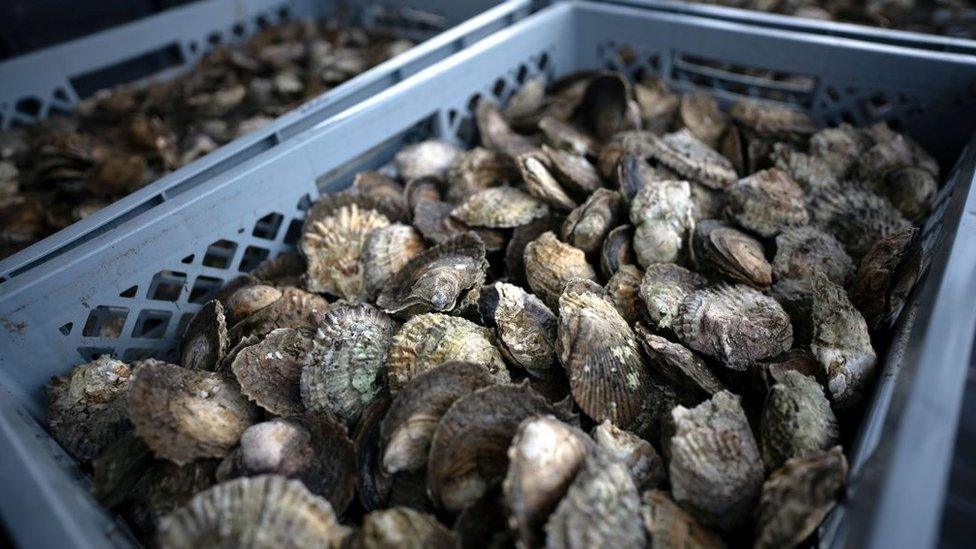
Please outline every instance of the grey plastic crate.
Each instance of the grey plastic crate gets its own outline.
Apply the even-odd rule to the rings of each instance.
[[[457,2],[450,0],[204,0],[0,63],[0,129],[13,124],[29,124],[57,113],[70,112],[87,93],[106,86],[137,81],[153,72],[160,79],[189,69],[214,45],[238,42],[265,25],[287,19],[330,16],[342,7],[354,21],[424,42],[309,101],[263,127],[237,139],[57,233],[0,261],[0,280],[17,276],[116,226],[200,185],[205,181],[285,141],[291,137],[528,15],[532,0],[480,0]]]
[[[505,101],[525,78],[539,73],[553,78],[575,70],[608,67],[658,73],[676,89],[711,88],[726,104],[743,94],[792,102],[823,123],[887,121],[924,143],[950,171],[925,230],[930,265],[903,312],[853,453],[848,495],[822,529],[824,546],[923,547],[933,543],[976,315],[976,251],[970,243],[976,238],[976,143],[969,143],[976,112],[976,58],[771,29],[686,15],[589,2],[560,2],[422,71],[371,98],[181,194],[0,285],[0,493],[0,509],[17,542],[33,545],[103,546],[129,543],[119,522],[100,510],[90,496],[84,475],[42,429],[47,380],[96,354],[110,352],[129,360],[148,355],[171,356],[181,328],[207,298],[254,260],[293,249],[305,208],[317,195],[347,186],[356,172],[387,165],[403,143],[432,136],[470,144],[474,137],[472,107],[480,97]],[[721,61],[734,68],[772,70],[780,79],[768,80],[716,68],[702,60]],[[107,320],[125,318],[116,338],[100,333]],[[622,67],[618,52],[624,47],[631,64]]]

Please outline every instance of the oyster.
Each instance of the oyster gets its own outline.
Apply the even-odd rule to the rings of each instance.
[[[446,177],[447,188],[446,199],[453,203],[459,203],[464,201],[474,194],[505,183],[513,179],[514,168],[511,164],[511,160],[502,154],[480,147],[476,147],[463,153],[447,172]],[[435,197],[428,191],[429,199],[440,200],[439,196]]]
[[[546,116],[539,121],[538,128],[543,134],[547,142],[555,149],[567,151],[576,155],[594,158],[598,155],[600,148],[595,139],[575,126],[552,116]]]
[[[275,303],[283,296],[283,290],[270,285],[256,283],[243,286],[230,293],[223,305],[226,323],[232,327],[242,320]]]
[[[369,304],[339,302],[322,315],[301,369],[300,384],[301,399],[307,410],[324,411],[333,414],[347,425],[354,425],[367,406],[387,392],[384,366],[396,327],[394,321],[381,311]]]
[[[697,90],[684,94],[681,98],[679,113],[682,124],[696,137],[711,148],[717,147],[728,123],[726,116],[720,109],[718,103],[712,95],[702,90]]]
[[[231,369],[241,388],[242,393],[262,408],[276,415],[287,415],[300,413],[304,409],[300,395],[300,383],[302,368],[307,354],[312,348],[312,340],[314,332],[311,328],[284,328],[271,331],[261,342],[241,349],[231,364]]]
[[[546,232],[526,245],[524,253],[525,272],[528,283],[533,292],[540,297],[551,307],[555,307],[567,283],[574,278],[582,278],[596,281],[596,272],[587,261],[583,251],[559,241],[552,232]]]
[[[399,271],[414,257],[426,248],[422,237],[412,226],[396,223],[374,230],[368,234],[363,244],[362,257],[364,289],[367,296],[375,297],[393,275]]]
[[[768,295],[773,298],[779,303],[790,318],[793,327],[794,341],[797,345],[809,345],[813,337],[812,310],[814,298],[812,283],[812,279],[804,279],[784,278],[779,280],[769,288]]]
[[[258,264],[249,274],[259,280],[270,285],[295,287],[301,285],[301,278],[305,271],[305,262],[297,253],[283,252],[273,259],[267,259]]]
[[[540,414],[552,414],[569,419],[569,413],[559,411],[524,383],[519,385],[494,385],[477,390],[456,400],[440,420],[431,442],[427,471],[429,492],[434,501],[449,512],[456,512],[475,503],[491,486],[502,481],[508,467],[507,451],[520,424],[527,417]]]
[[[499,382],[506,382],[510,380],[503,358],[494,344],[489,330],[465,319],[435,313],[414,316],[407,321],[394,336],[387,360],[388,378],[391,393],[395,394],[406,386],[409,381],[420,374],[446,362],[465,361],[477,364],[485,369]]]
[[[849,255],[855,262],[859,262],[874,243],[894,233],[910,228],[910,224],[890,202],[868,189],[855,185],[850,186],[827,188],[809,197],[808,207],[810,211],[812,222],[832,233],[844,246]]]
[[[357,174],[354,179],[352,187],[353,191],[359,194],[372,197],[380,200],[398,204],[398,209],[406,211],[407,207],[406,200],[404,196],[404,187],[394,178],[386,174],[375,171],[365,171]]]
[[[503,109],[503,114],[507,120],[514,120],[528,118],[538,113],[543,108],[545,101],[545,77],[539,76],[525,81],[513,95]]]
[[[772,470],[778,469],[790,458],[807,457],[830,448],[838,442],[839,434],[837,421],[821,386],[817,380],[794,370],[773,374],[776,383],[770,388],[763,407],[759,435],[762,454],[767,467]]]
[[[698,139],[688,129],[684,129],[660,137],[649,133],[643,134],[650,148],[651,156],[680,175],[715,189],[724,189],[737,179],[737,173],[729,160]]]
[[[640,118],[637,105],[630,100],[630,82],[619,73],[607,71],[596,75],[587,83],[583,96],[576,108],[574,114],[579,126],[590,133],[598,140],[604,142],[608,141],[618,132],[640,128]]]
[[[526,224],[535,219],[548,215],[548,206],[524,192],[513,187],[505,186],[487,188],[470,195],[464,202],[454,209],[451,215],[470,226],[497,228],[511,228]]]
[[[382,450],[380,446],[380,425],[392,402],[390,397],[375,400],[366,410],[357,427],[354,439],[354,446],[359,483],[357,490],[363,510],[367,512],[387,506],[394,479],[385,473],[382,467]]]
[[[450,216],[456,206],[449,203],[440,201],[423,201],[416,205],[413,218],[413,225],[429,243],[439,244],[464,233],[467,229],[466,225]]]
[[[609,231],[619,224],[619,220],[622,216],[622,201],[619,193],[607,189],[599,188],[583,204],[572,211],[566,219],[562,227],[561,237],[563,241],[591,255],[601,249],[604,240]]]
[[[599,450],[590,453],[566,494],[546,523],[546,548],[588,548],[592,547],[643,548],[645,543],[645,533],[640,511],[640,499],[627,465],[607,455],[605,451]]]
[[[872,140],[869,136],[850,125],[845,123],[835,128],[826,128],[817,132],[810,137],[809,150],[811,154],[825,162],[833,176],[839,179],[847,177],[862,155],[872,144]]]
[[[720,536],[710,529],[701,524],[670,499],[666,492],[659,490],[648,490],[643,496],[642,514],[651,549],[689,548],[712,549],[724,549],[725,545]]]
[[[187,326],[181,341],[181,362],[184,368],[214,371],[227,353],[229,345],[227,326],[223,308],[219,301],[213,300],[204,305],[193,318]]]
[[[683,404],[694,405],[725,389],[725,386],[699,357],[679,343],[675,343],[652,333],[643,324],[638,324],[635,329],[647,358],[652,376],[666,382],[672,387]]]
[[[352,188],[338,192],[329,192],[322,195],[313,203],[307,212],[302,231],[306,233],[315,222],[322,222],[326,219],[337,215],[344,209],[348,209],[354,206],[362,213],[372,210],[382,215],[392,222],[402,222],[409,219],[409,213],[406,209],[406,204],[402,196],[391,195],[388,191],[381,193],[365,194],[362,188]]]
[[[543,540],[543,528],[547,520],[565,494],[577,473],[583,465],[587,455],[594,447],[593,441],[582,431],[550,415],[529,417],[521,423],[508,450],[509,466],[503,484],[505,505],[509,513],[509,527],[517,534],[522,547],[538,547]]]
[[[645,268],[654,263],[666,263],[675,261],[678,257],[686,233],[694,224],[691,214],[690,186],[687,181],[672,181],[655,181],[643,187],[634,198],[630,206],[630,220],[636,226],[633,245],[638,262]]]
[[[339,547],[352,531],[339,523],[335,512],[326,500],[311,493],[299,482],[274,475],[264,475],[239,479],[220,484],[195,496],[188,505],[179,509],[161,521],[157,538],[158,545],[164,549],[200,546],[243,547],[271,546],[286,548],[296,548],[314,546]]]
[[[661,79],[649,85],[639,83],[634,85],[634,95],[639,107],[644,128],[655,133],[664,133],[670,127],[680,108],[681,98],[668,90],[666,85]]]
[[[806,224],[808,220],[803,191],[789,174],[775,168],[771,168],[739,180],[729,186],[726,192],[729,214],[739,225],[764,237],[772,237],[787,228]]]
[[[814,295],[812,311],[813,338],[810,347],[826,375],[827,387],[834,403],[840,407],[849,407],[860,399],[875,374],[877,356],[873,348],[865,319],[851,304],[843,287],[835,284],[821,274],[817,274],[812,282]]]
[[[426,312],[451,312],[461,306],[468,295],[477,295],[477,290],[485,279],[488,264],[485,258],[485,247],[481,239],[472,233],[466,233],[419,253],[390,278],[376,299],[377,306],[389,313],[404,316]]]
[[[148,536],[155,532],[162,519],[177,509],[188,504],[196,494],[213,486],[216,482],[215,473],[220,460],[206,459],[194,461],[180,467],[170,462],[157,460],[144,474],[132,493],[120,509],[129,521],[135,525],[140,532]]]
[[[181,465],[202,457],[224,457],[236,446],[243,431],[257,420],[257,411],[232,380],[220,374],[182,368],[162,361],[142,365],[136,373],[127,394],[129,415],[136,431],[156,455]]]
[[[611,303],[602,296],[602,290],[594,283],[583,280],[575,280],[567,286],[559,300],[559,319],[556,348],[560,361],[568,373],[571,391],[575,401],[587,415],[597,421],[608,419],[622,428],[632,427],[642,409],[648,394],[650,382],[647,368],[643,361],[637,338],[632,329]]]
[[[531,242],[547,231],[559,231],[560,217],[550,215],[514,229],[505,250],[504,262],[505,266],[505,273],[514,283],[524,286],[528,286],[525,270],[525,247]]]
[[[704,524],[726,531],[734,530],[747,522],[760,494],[763,481],[763,463],[738,396],[723,390],[691,410],[679,405],[672,412],[676,432],[669,442],[670,452],[669,476],[675,501]]]
[[[388,218],[374,210],[361,210],[355,205],[341,207],[334,215],[306,224],[299,246],[308,263],[306,284],[309,290],[315,292],[324,292],[347,299],[355,299],[362,296],[364,289],[361,257],[364,243],[368,234],[375,229],[391,224]]]
[[[769,286],[773,282],[772,267],[765,257],[762,245],[759,241],[740,231],[715,220],[704,220],[696,227],[692,239],[692,248],[695,261],[705,270],[713,271],[736,282],[742,282],[758,288]]]
[[[645,312],[649,320],[659,329],[669,329],[678,311],[679,306],[687,294],[704,286],[707,280],[702,276],[673,263],[650,264],[645,271],[640,285],[639,294],[645,308]]]
[[[142,478],[151,467],[153,460],[152,452],[144,442],[130,429],[119,438],[112,441],[92,462],[92,489],[95,497],[104,507],[112,508],[122,503],[131,496]]]
[[[443,178],[449,169],[462,155],[464,151],[452,143],[438,140],[428,140],[415,144],[406,146],[396,154],[394,160],[398,173],[403,180],[410,180],[425,177],[434,177]]]
[[[870,328],[878,329],[888,324],[900,310],[908,294],[914,286],[922,270],[921,232],[916,228],[910,228],[890,235],[874,244],[861,261],[854,286],[851,292],[851,300],[865,318]]]
[[[351,549],[384,549],[390,547],[396,547],[406,549],[443,548],[458,547],[458,540],[456,535],[438,522],[437,517],[405,507],[394,507],[389,509],[373,511],[364,516],[361,529],[357,530],[344,547]]]
[[[834,505],[836,496],[843,486],[847,475],[848,465],[840,447],[836,446],[828,451],[805,458],[790,459],[783,468],[773,473],[763,486],[756,518],[756,535],[755,548],[797,546],[814,531]]]
[[[325,299],[317,295],[294,288],[285,288],[280,289],[280,297],[271,304],[260,309],[232,326],[230,330],[230,341],[236,342],[250,335],[262,337],[276,329],[283,328],[296,328],[314,326],[319,313],[328,309],[329,305]]]
[[[571,192],[581,195],[590,194],[602,188],[603,184],[597,169],[583,156],[556,149],[543,145],[542,149],[549,161],[549,165],[552,173],[561,184]]]
[[[449,362],[440,365],[411,379],[398,394],[382,421],[380,429],[380,441],[383,471],[390,473],[423,471],[427,464],[430,443],[440,418],[457,399],[478,389],[497,383],[496,379],[482,366],[466,362]]]
[[[67,377],[56,377],[48,388],[49,403],[46,415],[47,425],[55,439],[73,456],[83,462],[94,459],[114,441],[132,428],[126,409],[126,395],[132,380],[133,371],[130,366],[107,355],[103,355],[92,361],[75,367]]]
[[[650,167],[641,155],[625,152],[614,166],[618,186],[622,197],[629,204],[641,190],[659,179],[658,175],[654,169]]]
[[[534,141],[513,131],[499,111],[497,106],[489,101],[481,100],[477,105],[475,113],[481,144],[488,149],[504,155],[513,160],[521,155],[538,150]]]
[[[410,212],[415,212],[418,204],[425,202],[438,202],[442,200],[441,188],[442,184],[439,178],[429,177],[409,180],[405,186],[404,191],[408,207]]]
[[[600,261],[601,271],[606,279],[611,277],[624,265],[631,264],[636,260],[633,256],[633,227],[630,225],[622,225],[613,229],[609,232],[604,240],[600,255]]]
[[[930,212],[938,187],[938,183],[933,174],[924,169],[912,165],[889,172],[884,180],[882,192],[907,219],[914,220],[921,220]]]
[[[239,445],[222,463],[217,472],[217,479],[223,481],[242,476],[254,476],[272,474],[300,480],[309,491],[328,500],[337,513],[342,514],[353,499],[357,478],[353,445],[347,435],[345,428],[325,415],[310,412],[302,415],[274,419],[253,425],[242,434]]]
[[[604,421],[593,430],[593,439],[598,447],[617,460],[625,464],[629,469],[631,476],[638,491],[654,488],[664,483],[666,476],[663,462],[657,452],[650,443],[634,434],[618,428],[608,421]]]
[[[639,291],[644,272],[634,265],[622,265],[618,271],[608,280],[604,290],[605,297],[609,299],[623,318],[631,325],[641,317],[644,307],[639,295]]]
[[[769,101],[759,101],[751,99],[741,99],[731,107],[729,113],[734,120],[742,126],[763,137],[785,139],[789,140],[811,135],[818,129],[814,121],[806,114],[785,104]]]
[[[556,366],[555,346],[557,319],[550,309],[537,297],[514,285],[501,282],[482,288],[479,306],[482,318],[486,326],[494,327],[500,350],[510,362],[538,378],[552,378]]]
[[[559,210],[571,210],[577,207],[577,202],[567,194],[550,170],[548,157],[538,152],[529,152],[518,156],[515,160],[529,193],[536,198]]]
[[[834,173],[830,164],[822,158],[801,152],[784,143],[776,143],[772,149],[771,158],[775,168],[789,175],[801,188],[805,193],[810,194],[817,192],[826,188],[839,186],[841,180]]]
[[[805,226],[785,230],[776,237],[776,254],[773,261],[773,274],[778,279],[786,278],[809,279],[817,272],[821,272],[837,284],[844,285],[851,277],[854,272],[853,262],[844,250],[842,245],[832,235],[812,226]]]

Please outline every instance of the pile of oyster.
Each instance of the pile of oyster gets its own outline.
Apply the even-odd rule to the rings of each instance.
[[[193,70],[177,78],[102,90],[82,102],[74,113],[49,119],[31,127],[0,131],[0,259],[63,228],[160,177],[265,124],[304,101],[330,89],[412,46],[411,42],[361,28],[339,24],[338,20],[320,21],[305,20],[266,28],[240,47],[219,47],[204,56]]]
[[[841,493],[848,468],[841,443],[856,428],[857,408],[879,371],[877,351],[923,264],[915,223],[929,213],[938,178],[938,165],[917,143],[885,126],[820,128],[806,115],[781,105],[743,100],[725,111],[705,92],[675,94],[653,78],[633,84],[616,72],[590,72],[554,81],[528,80],[503,109],[482,100],[475,109],[481,145],[467,150],[437,139],[409,145],[397,154],[389,172],[360,172],[350,190],[322,196],[308,211],[297,254],[282,254],[232,282],[191,320],[180,346],[180,365],[150,359],[127,364],[106,356],[78,367],[50,387],[49,429],[80,462],[91,462],[95,495],[107,506],[121,513],[138,534],[162,546],[460,546],[581,547],[794,546],[809,539]]]

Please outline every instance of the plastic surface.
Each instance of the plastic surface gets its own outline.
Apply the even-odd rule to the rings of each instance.
[[[526,77],[538,74],[557,77],[575,70],[609,67],[658,73],[675,88],[712,87],[725,103],[742,94],[786,99],[808,110],[820,122],[888,120],[935,152],[945,168],[955,165],[938,197],[936,209],[925,228],[925,246],[932,262],[904,311],[852,455],[852,471],[847,496],[822,529],[824,546],[925,547],[934,539],[948,461],[976,317],[974,277],[976,270],[976,189],[973,185],[976,145],[968,145],[976,111],[976,58],[757,27],[687,15],[584,2],[561,2],[493,35],[361,103],[147,211],[21,275],[0,284],[0,387],[7,395],[0,398],[0,508],[19,543],[53,540],[68,546],[104,546],[125,540],[117,522],[94,506],[72,463],[44,437],[35,422],[42,421],[47,380],[95,354],[111,352],[126,360],[171,353],[183,325],[218,288],[258,260],[294,248],[304,210],[317,195],[347,186],[356,172],[385,166],[404,143],[431,136],[469,144],[474,136],[472,108],[478,97],[505,101]],[[715,68],[702,60],[723,61],[737,68],[765,68],[781,76],[777,82]],[[623,47],[630,63],[623,67],[618,53]]]
[[[532,2],[528,0],[485,0],[458,2],[447,0],[401,0],[397,1],[343,0],[360,23],[388,29],[402,36],[421,40],[444,28],[449,29],[302,105],[265,126],[235,140],[55,234],[0,261],[0,281],[19,275],[135,216],[153,208],[297,134],[528,15]],[[273,23],[284,18],[325,17],[340,3],[334,0],[204,0],[86,37],[0,63],[0,128],[15,122],[28,124],[56,112],[70,111],[83,95],[75,85],[94,89],[135,80],[156,71],[161,78],[191,67],[215,42],[229,43],[249,35],[264,24]]]

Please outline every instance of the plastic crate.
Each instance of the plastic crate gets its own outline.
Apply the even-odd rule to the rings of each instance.
[[[48,261],[42,267],[0,283],[0,486],[0,508],[17,542],[34,545],[100,546],[129,543],[119,522],[98,508],[79,469],[40,427],[44,413],[44,384],[91,356],[110,351],[126,361],[150,354],[171,358],[181,327],[218,288],[256,260],[294,248],[304,211],[315,196],[348,186],[356,172],[386,166],[403,143],[433,136],[469,144],[475,136],[472,109],[478,98],[506,100],[526,77],[539,74],[555,77],[577,70],[606,67],[657,73],[676,89],[711,88],[725,104],[744,94],[790,101],[823,123],[887,121],[921,141],[947,167],[952,166],[924,232],[929,265],[901,315],[858,439],[851,449],[851,473],[847,496],[821,529],[823,546],[925,547],[934,539],[976,317],[976,249],[970,244],[976,237],[976,142],[969,143],[976,112],[976,58],[764,28],[713,19],[608,4],[559,2],[497,33],[291,139],[248,160]],[[736,69],[757,68],[772,71],[781,78],[769,81],[700,63],[704,60],[721,61]],[[123,328],[116,338],[100,334],[101,325],[124,316]],[[618,52],[626,46],[631,64],[622,66]]]
[[[0,280],[22,274],[69,249],[190,190],[213,177],[285,141],[313,125],[373,95],[528,15],[532,0],[480,0],[457,2],[450,0],[204,0],[0,63],[0,129],[13,124],[29,124],[57,113],[70,112],[81,98],[100,88],[139,80],[153,74],[160,79],[192,68],[202,55],[217,45],[242,40],[260,28],[286,19],[326,17],[343,8],[358,23],[388,30],[400,36],[426,41],[309,101],[263,127],[237,139],[37,243],[0,261]]]

